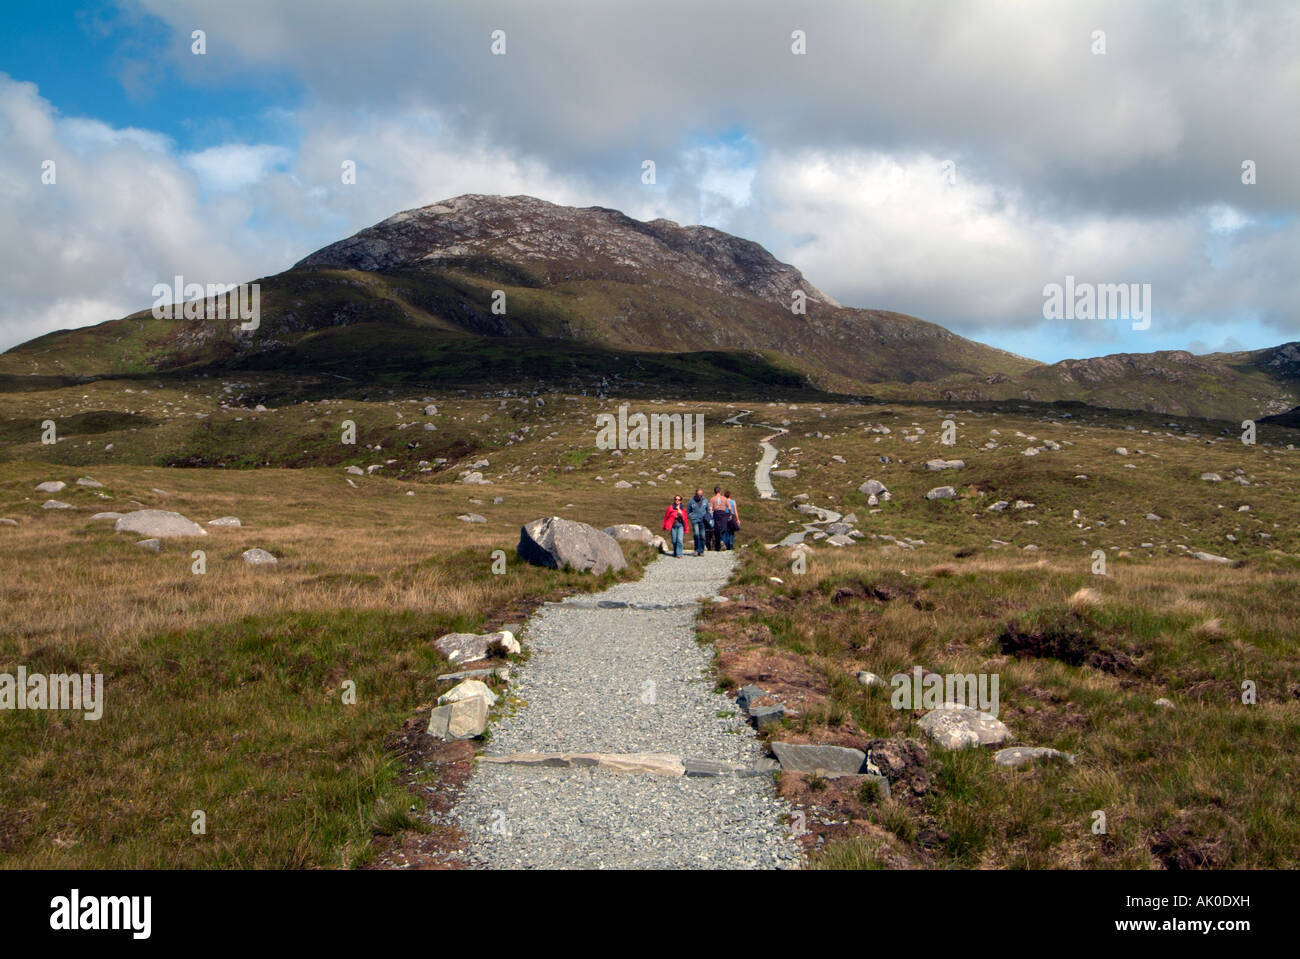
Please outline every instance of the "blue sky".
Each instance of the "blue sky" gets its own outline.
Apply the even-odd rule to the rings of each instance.
[[[467,192],[527,193],[564,204],[613,206],[635,217],[707,224],[759,241],[843,304],[908,312],[1001,348],[1046,361],[1121,351],[1251,349],[1298,339],[1300,160],[1300,15],[1291,3],[1082,2],[1066,5],[832,0],[804,7],[773,0],[665,0],[651,10],[632,3],[283,0],[128,0],[57,3],[6,6],[0,51],[0,213],[11,228],[0,242],[0,349],[55,329],[111,319],[149,304],[152,284],[180,272],[198,282],[235,282],[281,271],[312,250],[399,211]],[[1042,288],[1069,275],[1098,283],[1151,283],[1154,320],[1146,332],[1121,322],[1045,320]],[[508,55],[490,54],[491,30],[507,31]],[[356,185],[340,183],[340,165],[351,160],[360,170]],[[191,53],[191,30],[206,31],[207,54]],[[656,161],[657,184],[641,183],[643,160]],[[806,32],[806,55],[791,51],[791,30]],[[1242,183],[1242,160],[1256,164],[1257,183]],[[45,162],[57,163],[57,183],[41,182]]]

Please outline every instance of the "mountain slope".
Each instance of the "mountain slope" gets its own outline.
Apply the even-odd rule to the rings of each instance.
[[[156,320],[147,312],[84,329],[49,334],[0,355],[0,378],[12,387],[35,377],[75,377],[218,369],[287,369],[406,379],[440,377],[469,385],[514,384],[513,375],[537,384],[597,384],[605,366],[623,383],[677,382],[761,391],[778,383],[847,393],[940,400],[1065,400],[1178,414],[1241,418],[1280,413],[1300,403],[1297,344],[1257,352],[1196,357],[1184,352],[1121,355],[1045,365],[962,338],[935,324],[899,313],[843,307],[757,244],[708,227],[637,221],[609,208],[568,208],[530,197],[468,195],[400,213],[311,254],[287,271],[261,280],[261,327],[246,334],[231,320]],[[801,298],[803,313],[790,309]]]

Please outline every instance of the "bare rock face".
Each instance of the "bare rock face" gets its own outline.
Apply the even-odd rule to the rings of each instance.
[[[116,520],[114,530],[120,532],[130,532],[153,538],[189,537],[206,536],[207,532],[202,527],[180,514],[169,511],[150,509],[145,509],[126,513]]]
[[[626,567],[626,560],[618,543],[611,535],[586,524],[553,516],[532,521],[522,527],[517,552],[521,558],[532,564],[559,569],[567,566],[580,571],[591,571],[599,575],[609,569],[620,570]]]
[[[722,293],[741,293],[789,305],[794,290],[802,290],[808,300],[834,306],[840,305],[808,283],[797,269],[779,262],[759,244],[704,226],[681,226],[669,220],[637,221],[617,211],[599,207],[578,208],[561,206],[527,196],[493,196],[469,194],[398,214],[306,257],[295,268],[323,267],[377,271],[406,267],[451,265],[466,259],[487,257],[536,266],[539,281],[550,284],[589,277],[594,271],[643,283],[647,275],[658,274],[711,288]]]

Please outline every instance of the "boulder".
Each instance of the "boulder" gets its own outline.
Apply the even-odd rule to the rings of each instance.
[[[115,521],[114,531],[136,533],[149,537],[165,538],[180,537],[207,536],[207,532],[202,527],[180,514],[175,512],[152,509],[143,509],[124,514]]]
[[[42,508],[48,510],[57,510],[72,509],[73,507],[69,503],[51,499],[46,501],[42,504]]]
[[[352,475],[365,475],[365,471],[359,467],[354,465],[350,465],[345,468],[345,472]]]
[[[246,564],[255,566],[266,565],[274,565],[278,564],[278,559],[272,553],[260,548],[253,548],[243,552],[241,555],[243,560]]]
[[[429,734],[445,741],[472,738],[480,735],[486,730],[488,714],[488,702],[483,696],[473,696],[468,698],[436,707],[431,710],[429,723],[427,730]]]
[[[638,542],[649,544],[653,542],[655,535],[650,529],[644,526],[635,524],[616,524],[616,525],[604,528],[604,532],[616,540]]]
[[[464,680],[447,692],[438,697],[438,705],[457,702],[476,696],[481,696],[487,700],[489,707],[496,704],[498,697],[485,683],[478,679],[471,679]]]
[[[926,469],[930,471],[938,471],[950,469],[961,469],[965,467],[964,461],[959,459],[950,460],[940,459],[933,459],[926,462]]]
[[[113,520],[115,521],[120,518],[124,514],[110,511],[97,513],[90,517],[91,520]]]
[[[956,492],[952,486],[935,487],[925,494],[926,498],[931,500],[940,499],[948,499],[955,498]]]
[[[579,571],[591,571],[599,575],[609,569],[621,570],[627,565],[621,549],[614,537],[587,524],[553,516],[532,521],[522,527],[516,554],[531,564],[558,569],[568,566]]]
[[[1202,561],[1224,564],[1229,564],[1234,561],[1230,558],[1202,551],[1192,553],[1193,557]]]
[[[35,489],[36,492],[43,493],[56,493],[61,491],[66,488],[67,484],[61,481],[47,481],[39,484]]]
[[[471,513],[467,513],[456,516],[460,521],[468,523],[486,523],[487,519],[479,514]]]
[[[105,485],[91,478],[85,477],[81,477],[77,479],[76,484],[79,486],[91,488],[103,488]]]
[[[928,712],[917,724],[939,745],[949,749],[957,749],[1002,743],[1013,735],[1007,726],[992,715],[980,712],[968,706],[953,704],[947,704],[941,708]]]
[[[491,655],[503,655],[521,652],[521,647],[510,631],[500,631],[486,634],[458,633],[449,633],[435,641],[434,647],[452,663],[464,664],[484,659]]]
[[[17,527],[19,525],[17,521],[11,518],[6,517],[4,518],[0,518],[0,525]]]
[[[151,538],[139,541],[136,544],[136,545],[154,552],[160,552],[162,547],[161,541],[157,538]]]
[[[852,545],[855,541],[851,536],[840,534],[836,534],[828,537],[825,541],[830,545],[840,547]]]
[[[859,492],[868,496],[877,496],[886,491],[885,485],[881,482],[871,478],[859,487]]]
[[[826,778],[860,774],[863,770],[867,754],[860,750],[832,745],[813,745],[772,742],[771,747],[781,765],[782,771],[789,772],[821,775]]]
[[[229,516],[224,516],[208,522],[207,526],[216,527],[229,527],[234,528],[241,527],[242,523],[237,517]]]

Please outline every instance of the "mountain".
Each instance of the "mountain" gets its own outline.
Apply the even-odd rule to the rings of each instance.
[[[757,244],[708,227],[637,221],[613,209],[564,207],[527,196],[466,195],[396,215],[313,253],[285,272],[260,280],[261,327],[246,334],[231,320],[156,319],[147,311],[93,327],[49,334],[0,355],[0,378],[13,385],[34,377],[75,377],[249,369],[322,373],[340,377],[529,387],[595,385],[624,390],[688,387],[761,396],[775,387],[939,400],[1075,400],[1102,405],[1231,418],[1281,412],[1297,405],[1295,344],[1269,351],[1199,357],[1178,353],[1107,357],[1046,365],[962,338],[937,325],[903,314],[842,306]],[[801,298],[803,313],[790,309]]]

